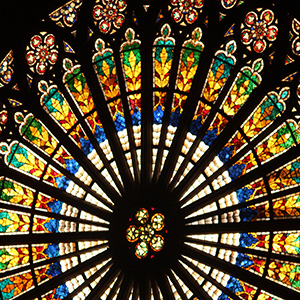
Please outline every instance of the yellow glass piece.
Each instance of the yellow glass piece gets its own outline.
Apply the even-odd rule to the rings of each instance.
[[[88,113],[95,108],[94,103],[91,97],[91,94],[89,88],[86,83],[84,83],[81,81],[75,78],[74,81],[74,89],[76,90],[71,92],[71,93],[78,104],[84,115]],[[84,77],[83,73],[82,76],[83,77]]]
[[[296,233],[292,233],[288,234],[286,238],[283,237],[287,234],[283,233],[275,234],[273,238],[273,245],[272,243],[273,249],[277,252],[282,253],[284,248],[285,252],[290,254],[299,255],[300,243],[299,237],[299,233],[298,232]]]
[[[77,121],[77,119],[70,108],[66,100],[63,95],[58,89],[57,85],[52,85],[49,87],[47,81],[39,81],[39,89],[42,93],[41,99],[40,101],[43,107],[53,118],[57,122],[61,125],[63,129],[67,130],[67,131],[73,127]]]
[[[156,213],[156,214],[152,216],[151,220],[152,226],[154,229],[154,230],[159,231],[163,229],[165,224],[164,223],[164,219],[165,219],[163,215],[159,213]]]
[[[29,263],[30,258],[29,249],[28,247],[19,247],[15,248],[3,247],[5,248],[0,248],[0,254],[2,251],[2,255],[0,256],[0,260],[1,270],[14,268],[20,265],[24,265]],[[42,259],[49,259],[49,256],[45,253],[43,252],[47,249],[48,245],[49,244],[43,244],[45,245],[41,245],[34,247],[33,245],[32,249],[32,253],[33,261],[39,260]]]
[[[155,61],[155,69],[157,73],[156,74],[155,81],[155,85],[162,88],[167,86],[169,83],[169,73],[171,69],[172,61],[172,60],[167,61],[168,55],[166,48],[163,48],[160,55],[160,61],[156,60]]]
[[[177,87],[181,92],[189,92],[192,85],[193,80],[199,65],[199,59],[202,52],[204,48],[204,44],[200,41],[202,36],[201,28],[196,28],[192,34],[192,38],[184,42],[181,53],[180,65],[178,70]]]
[[[135,32],[130,28],[125,32],[126,41],[122,44],[120,48],[123,68],[123,72],[126,82],[128,92],[133,91],[139,90],[141,87],[141,62],[140,49],[139,49],[141,42],[135,39]]]
[[[256,87],[260,85],[262,79],[259,73],[263,68],[263,61],[260,59],[256,59],[253,63],[251,68],[247,66],[243,67],[239,73],[234,84],[231,89],[226,100],[223,105],[223,111],[229,116],[234,116],[238,112],[242,105],[246,102],[250,95]]]
[[[20,129],[26,130],[25,138],[27,139],[35,145],[40,148],[42,148],[47,155],[51,155],[55,150],[58,144],[58,142],[53,136],[48,129],[44,126],[42,122],[35,118],[32,114],[28,114],[25,118],[23,117],[22,113],[16,113],[15,118],[17,123],[20,123],[21,125]],[[19,117],[23,121],[19,122],[18,118]]]
[[[110,67],[104,60],[103,65],[103,72],[104,74],[101,78],[98,74],[99,79],[103,86],[107,87],[107,89],[103,89],[105,92],[106,97],[109,99],[113,98],[119,95],[120,94],[119,91],[118,85],[114,85],[117,80],[116,68],[115,67],[111,70],[110,71]]]
[[[63,77],[63,81],[69,93],[74,100],[75,103],[78,107],[83,115],[87,114],[95,108],[94,102],[89,88],[85,76],[81,70],[81,66],[77,65],[73,66],[73,62],[69,59],[64,59],[63,63],[65,68],[66,72]]]
[[[131,91],[140,89],[141,85],[140,79],[139,76],[141,72],[141,62],[138,62],[136,57],[133,52],[130,52],[128,61],[129,65],[130,66],[124,65],[124,69],[125,73],[128,77],[128,78],[132,79],[132,83],[127,82],[128,86],[128,90],[130,90]]]
[[[139,243],[136,246],[135,251],[135,255],[140,259],[146,257],[148,253],[148,247],[146,242],[143,241]]]
[[[291,216],[299,216],[300,214],[300,201],[298,201],[299,195],[300,194],[296,194],[289,197],[276,200],[273,204],[273,210],[274,218],[278,218],[283,217],[287,214]],[[265,206],[267,207],[270,205],[268,204]],[[300,247],[300,240],[299,242],[299,249]]]
[[[13,297],[15,297],[24,291],[34,286],[32,274],[31,272],[26,272],[19,275],[14,276],[9,278],[9,280],[11,283],[12,284],[8,284],[2,289],[2,293],[8,293],[12,294]]]
[[[2,186],[2,197],[5,199],[9,199],[9,202],[21,204],[27,206],[31,206],[33,202],[35,193],[31,190],[26,187],[26,188],[19,183],[16,182],[10,179],[2,177],[0,177],[0,186]],[[37,203],[39,203],[41,196],[39,195]]]

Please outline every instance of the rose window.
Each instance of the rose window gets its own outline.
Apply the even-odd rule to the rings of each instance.
[[[64,1],[36,1],[35,5],[22,1],[12,9],[10,1],[1,1],[0,84],[0,300],[93,300],[98,299],[139,300],[279,300],[300,299],[300,67],[300,16],[297,9],[287,7],[294,1],[178,0],[97,0],[91,1],[68,0]]]

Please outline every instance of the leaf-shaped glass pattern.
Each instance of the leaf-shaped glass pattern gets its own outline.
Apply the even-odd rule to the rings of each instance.
[[[68,0],[59,7],[45,7],[47,19],[28,27],[27,35],[13,43],[11,50],[5,49],[1,52],[0,125],[0,300],[124,299],[212,299],[257,300],[298,299],[300,294],[300,225],[300,156],[299,152],[300,130],[299,20],[286,7],[278,2],[236,1],[146,1],[98,0],[93,2]]]

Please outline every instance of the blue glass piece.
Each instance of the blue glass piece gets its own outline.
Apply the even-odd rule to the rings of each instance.
[[[295,161],[292,165],[291,168],[291,172],[292,176],[291,176],[296,183],[300,183],[300,176],[298,176],[300,167],[300,163],[299,161]]]
[[[45,249],[44,253],[48,255],[50,258],[54,257],[58,257],[59,255],[59,245],[57,244],[49,244],[47,248]]]
[[[216,135],[218,130],[219,129],[215,128],[214,129],[207,131],[204,137],[203,138],[203,142],[208,146],[210,146],[212,143],[217,137],[217,135]]]
[[[95,133],[95,137],[97,141],[99,144],[103,142],[107,139],[105,134],[104,129],[97,125],[96,128]]]
[[[239,280],[233,277],[231,277],[228,282],[226,286],[227,288],[235,293],[238,291],[241,292],[243,291],[243,287],[241,285]]]
[[[239,189],[236,191],[237,197],[239,201],[239,203],[242,203],[249,199],[250,199],[251,195],[254,193],[254,189],[249,189],[245,187],[244,187],[240,189]]]
[[[66,159],[65,161],[66,165],[66,169],[72,174],[75,175],[77,172],[80,166],[74,159]]]
[[[59,221],[56,219],[50,219],[49,222],[45,223],[45,226],[49,231],[50,232],[56,233],[59,232]]]
[[[86,156],[92,152],[94,148],[93,147],[89,140],[85,140],[84,138],[80,138],[81,148],[84,153]]]
[[[231,300],[228,295],[224,294],[223,292],[219,297],[218,300]]]
[[[217,56],[217,57],[212,68],[212,71],[215,77],[217,77],[218,71],[220,67],[224,68],[224,71],[220,78],[220,79],[227,78],[228,78],[232,67],[234,64],[234,62],[232,58],[231,57],[227,57],[224,53],[222,53]]]
[[[172,127],[177,127],[179,123],[180,118],[181,116],[180,109],[179,107],[171,114],[169,124],[170,125],[174,126]]]
[[[8,212],[2,211],[4,212],[0,212],[0,219],[2,224],[0,224],[0,232],[1,234],[6,232],[7,228],[11,225],[7,225],[7,222],[4,222],[1,220],[5,219],[3,220],[8,219],[10,219]]]
[[[254,244],[258,242],[258,241],[254,236],[253,238],[252,234],[246,233],[241,233],[240,238],[239,245],[242,247],[247,248],[245,247],[250,247]]]
[[[116,115],[116,120],[114,121],[116,128],[118,132],[121,131],[123,131],[126,127],[125,118],[118,112]]]
[[[240,217],[242,222],[245,222],[254,220],[257,215],[258,215],[258,211],[251,208],[246,208],[248,207],[240,209]]]
[[[56,262],[52,263],[46,273],[48,275],[54,276],[53,277],[58,275],[61,274],[61,268],[60,263]]]
[[[226,147],[224,148],[219,152],[218,156],[223,163],[225,163],[232,157],[233,149],[234,151],[234,146],[229,146],[231,147]]]
[[[153,113],[154,118],[153,121],[154,119],[154,124],[158,124],[156,125],[162,124],[162,120],[164,115],[164,112],[161,106],[162,105],[158,105],[156,109]]]
[[[63,177],[59,177],[55,178],[55,180],[59,189],[66,191],[67,188],[70,182],[70,179],[65,178],[67,177],[61,176]]]
[[[56,292],[54,296],[54,299],[61,299],[61,300],[65,298],[69,293],[69,291],[66,285],[64,284],[60,286],[56,289]]]
[[[243,290],[243,288],[240,283],[237,279],[231,276],[227,283],[226,288],[227,288],[233,292],[235,293],[238,292],[242,292]],[[224,292],[219,296],[218,300],[229,300],[232,298],[229,298]]]
[[[197,135],[199,131],[202,126],[202,116],[198,116],[197,119],[193,120],[190,127],[189,132],[193,134],[193,135]]]
[[[231,166],[228,170],[229,175],[232,180],[234,180],[238,178],[240,176],[241,176],[243,171],[245,167],[245,164],[238,164]]]
[[[238,253],[238,255],[236,259],[236,265],[243,268],[246,268],[254,264],[252,260],[250,260],[249,256],[243,253]]]
[[[134,111],[131,117],[132,117],[132,124],[135,126],[141,125],[141,113],[140,113],[138,108],[136,107],[135,106]]]
[[[62,202],[55,199],[52,201],[47,203],[48,207],[50,208],[51,212],[57,213],[59,214],[61,210],[62,206]]]

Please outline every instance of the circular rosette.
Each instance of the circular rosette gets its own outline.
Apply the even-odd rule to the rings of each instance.
[[[195,22],[198,18],[198,13],[197,9],[199,9],[203,7],[203,1],[201,0],[172,0],[170,1],[172,6],[176,6],[172,9],[171,14],[171,16],[176,23],[179,23],[185,16],[185,20],[187,24],[191,24]]]
[[[123,0],[106,1],[104,0],[102,5],[98,5],[94,6],[93,11],[93,17],[95,21],[98,21],[98,27],[100,31],[100,32],[105,33],[105,34],[110,32],[112,28],[113,27],[117,29],[120,29],[123,24],[125,20],[125,15],[121,12],[124,11],[127,5],[125,1]],[[96,26],[97,22],[95,22]]]
[[[262,11],[259,18],[258,17],[257,13],[252,11],[246,14],[244,21],[245,27],[242,23],[241,28],[244,28],[241,33],[241,40],[243,44],[248,45],[252,44],[252,48],[256,53],[262,53],[267,48],[268,44],[271,45],[270,43],[275,41],[277,37],[278,33],[278,28],[274,25],[270,25],[275,21],[274,14],[271,10],[265,9],[267,10]],[[248,47],[249,51],[251,48]]]
[[[25,56],[28,66],[33,68],[30,69],[38,74],[43,75],[49,69],[51,69],[50,65],[52,66],[56,63],[58,56],[58,51],[54,48],[57,48],[55,44],[55,36],[52,34],[47,34],[44,32],[40,35],[36,35],[31,38],[30,43],[30,48],[28,45],[27,50],[28,50]],[[41,37],[44,36],[44,38]]]
[[[165,217],[160,213],[156,213],[150,218],[148,210],[144,208],[140,208],[135,215],[136,221],[142,225],[138,228],[134,225],[129,226],[126,231],[126,237],[128,241],[132,243],[137,241],[139,245],[136,245],[135,252],[136,256],[140,258],[144,258],[148,255],[149,246],[153,251],[157,252],[162,249],[164,244],[164,240],[162,236],[155,233],[161,230],[165,227]],[[147,245],[147,251],[145,250],[146,248],[142,246]],[[132,221],[131,217],[128,221]],[[152,207],[151,210],[155,210]]]

